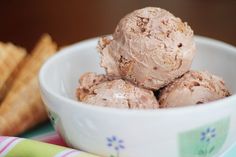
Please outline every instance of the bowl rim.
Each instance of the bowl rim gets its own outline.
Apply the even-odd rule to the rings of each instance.
[[[150,115],[158,113],[179,113],[179,114],[187,112],[191,112],[207,110],[212,110],[213,108],[217,108],[226,107],[228,103],[229,105],[231,104],[226,102],[229,102],[236,101],[236,94],[234,94],[226,98],[210,102],[203,105],[187,106],[183,107],[169,108],[155,109],[157,110],[151,109],[133,109],[106,107],[99,106],[93,105],[89,105],[85,103],[77,101],[61,95],[47,88],[47,85],[45,77],[45,72],[55,60],[62,59],[64,55],[69,55],[70,53],[74,53],[74,52],[70,50],[82,48],[85,47],[90,43],[90,44],[96,41],[98,41],[99,37],[95,37],[93,38],[87,39],[74,44],[67,46],[57,52],[60,52],[56,54],[48,59],[42,66],[39,72],[39,77],[38,75],[39,81],[40,91],[42,92],[43,91],[50,95],[54,98],[67,103],[65,105],[71,104],[72,106],[89,110],[94,110],[102,112],[123,113],[129,113],[127,114],[133,113],[146,114]],[[195,36],[195,40],[199,42],[199,43],[203,43],[208,45],[212,45],[226,49],[233,52],[236,56],[236,47],[225,42],[214,39],[207,37],[196,35]],[[48,106],[48,104],[45,105]],[[70,51],[72,52],[67,52]]]

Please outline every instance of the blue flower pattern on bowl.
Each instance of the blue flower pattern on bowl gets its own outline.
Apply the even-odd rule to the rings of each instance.
[[[207,128],[206,130],[201,133],[201,137],[200,139],[201,141],[210,142],[214,137],[215,139],[216,133],[216,129],[214,128]]]
[[[203,157],[207,156],[213,152],[215,148],[214,143],[213,141],[216,136],[216,129],[214,128],[208,127],[208,128],[201,132],[200,137],[200,141],[204,143],[202,144],[206,146],[205,147],[201,149],[200,149],[198,154],[201,156],[205,156]]]
[[[124,149],[125,149],[124,142],[123,140],[118,138],[115,136],[110,136],[112,137],[108,137],[106,138],[107,142],[107,145],[108,147],[113,149],[115,151],[116,155],[110,155],[110,157],[119,157],[120,153],[121,150]]]
[[[190,130],[183,132],[182,132],[178,135],[179,147],[179,156],[182,157],[211,157],[219,155],[221,148],[223,147],[228,135],[229,128],[230,122],[230,117],[225,117],[218,120],[208,124],[194,128]]]

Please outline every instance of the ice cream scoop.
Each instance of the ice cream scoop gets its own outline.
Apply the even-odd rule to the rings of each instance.
[[[128,80],[134,84],[149,89],[156,90],[166,85],[175,79],[179,77],[189,70],[195,53],[195,43],[193,37],[193,31],[187,23],[181,21],[181,19],[176,17],[172,14],[164,9],[152,7],[148,7],[142,9],[136,10],[122,18],[116,28],[115,31],[111,37],[105,37],[101,38],[98,45],[98,49],[101,54],[101,66],[105,68],[108,75],[117,76],[121,76],[123,79]]]
[[[110,78],[105,75],[97,75],[93,73],[87,73],[82,76],[80,80],[80,85],[78,89],[77,90],[77,95],[80,101],[93,105],[95,105],[107,107],[124,108],[141,109],[154,109],[159,108],[159,105],[153,92],[150,90],[140,88],[128,82],[121,79],[110,80]]]
[[[160,107],[164,108],[169,107],[173,107],[188,106],[197,104],[201,104],[220,99],[226,97],[230,95],[229,90],[227,89],[225,84],[223,80],[217,76],[213,75],[208,72],[189,71],[180,78],[175,80],[174,82],[170,84],[162,90],[161,91],[159,95],[159,99]]]

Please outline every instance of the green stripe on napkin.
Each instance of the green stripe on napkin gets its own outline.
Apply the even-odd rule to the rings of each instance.
[[[49,157],[67,157],[71,156],[76,157],[99,157],[85,152],[83,152],[65,147],[60,146],[32,140],[14,137],[0,136],[0,157]]]
[[[60,152],[67,149],[67,148],[50,144],[39,142],[31,140],[23,140],[17,144],[9,153],[7,153],[6,157],[52,157],[54,156]]]

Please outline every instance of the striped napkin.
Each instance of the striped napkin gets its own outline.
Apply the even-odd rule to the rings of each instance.
[[[98,157],[94,155],[93,155],[83,152],[65,147],[47,143],[37,141],[23,138],[14,137],[0,136],[0,157]]]

